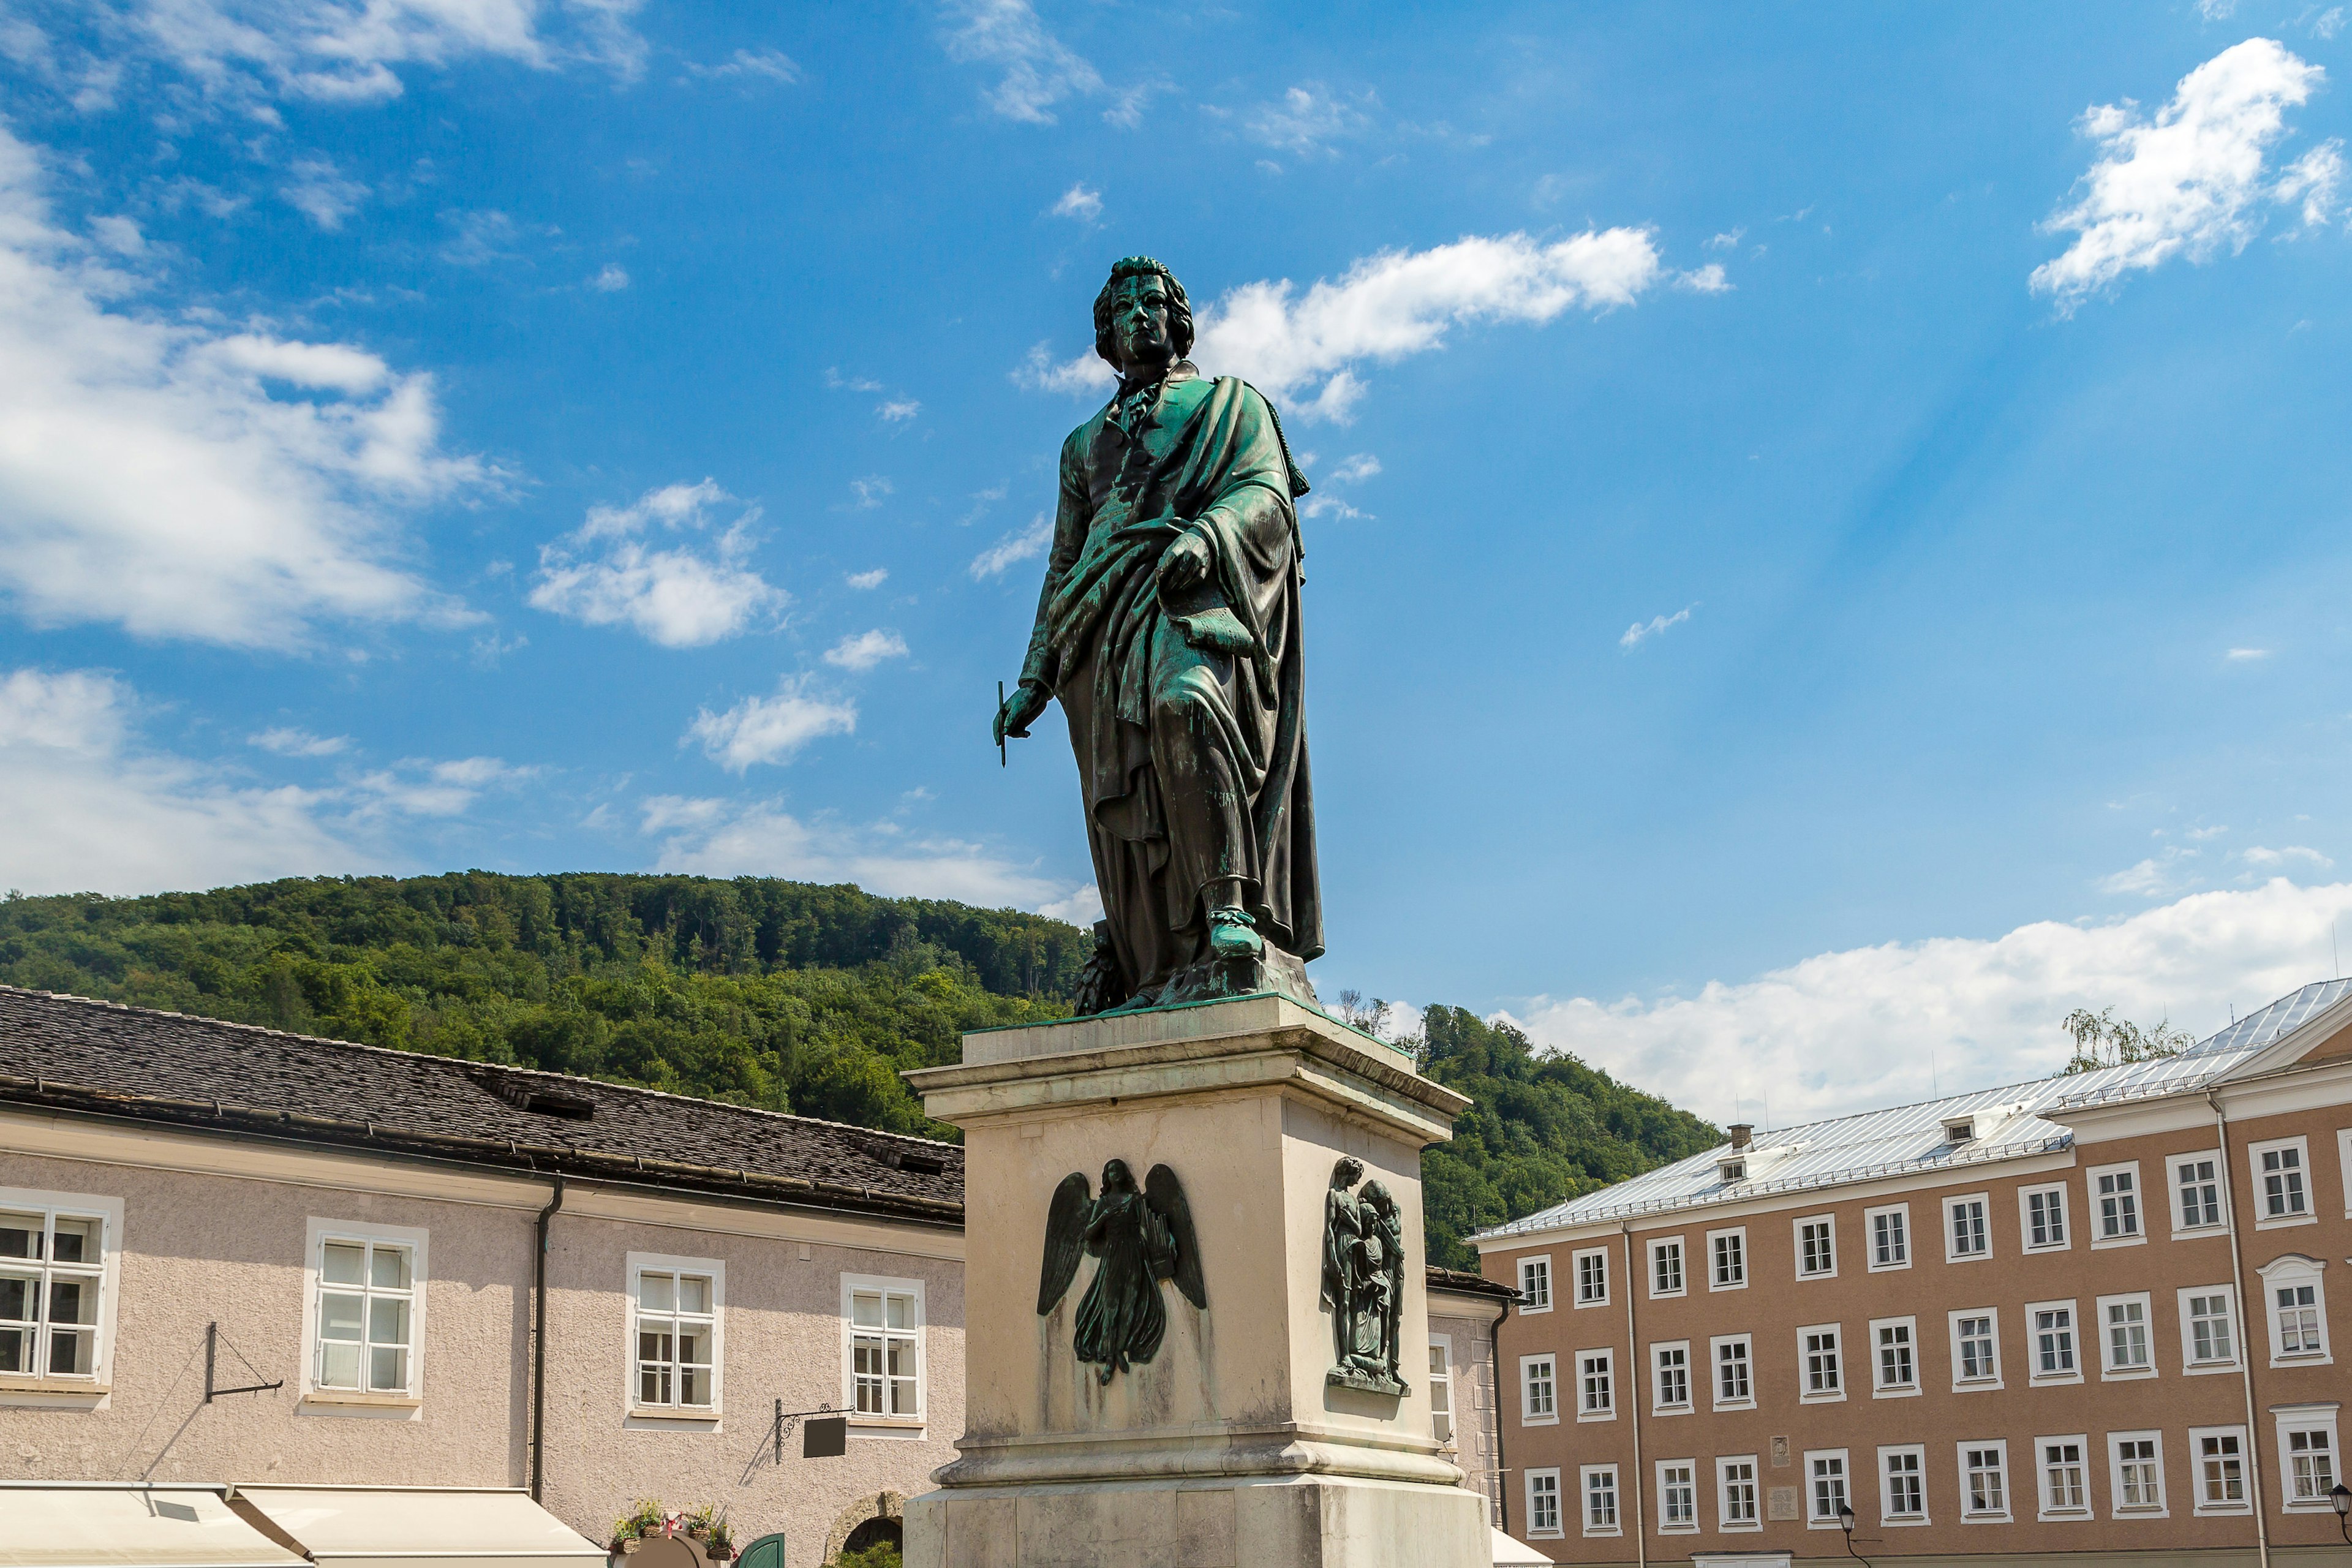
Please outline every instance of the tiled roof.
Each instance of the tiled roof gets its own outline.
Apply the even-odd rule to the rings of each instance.
[[[1727,1144],[1476,1234],[1474,1242],[1865,1180],[2015,1158],[2072,1147],[2073,1133],[2041,1112],[2183,1091],[2210,1083],[2352,993],[2352,979],[2309,984],[2176,1057],[1998,1088],[1759,1133],[1746,1152],[1747,1180],[1726,1183],[1717,1163],[1732,1152]],[[1972,1113],[1981,1119],[1975,1140],[1955,1144],[1946,1136],[1945,1121]]]
[[[956,1145],[573,1077],[400,1051],[0,985],[0,1102],[163,1121],[234,1135],[262,1135],[615,1180],[728,1192],[780,1203],[854,1209],[939,1224],[961,1223],[963,1151]]]
[[[1486,1296],[1508,1301],[1517,1301],[1521,1294],[1510,1286],[1478,1274],[1464,1272],[1432,1264],[1425,1267],[1425,1286],[1430,1290],[1450,1290],[1460,1293]]]

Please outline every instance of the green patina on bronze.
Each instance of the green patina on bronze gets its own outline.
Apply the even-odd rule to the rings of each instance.
[[[1112,1158],[1103,1168],[1101,1194],[1090,1196],[1087,1175],[1074,1171],[1057,1185],[1049,1208],[1036,1310],[1041,1317],[1051,1313],[1065,1297],[1083,1256],[1097,1257],[1099,1265],[1077,1308],[1073,1349],[1079,1362],[1097,1364],[1100,1384],[1157,1355],[1168,1322],[1160,1282],[1169,1280],[1197,1309],[1206,1310],[1207,1300],[1198,1245],[1187,1201],[1175,1173],[1166,1164],[1154,1165],[1139,1191],[1125,1161]]]
[[[1304,714],[1300,612],[1301,552],[1296,500],[1307,491],[1269,402],[1238,377],[1203,378],[1186,358],[1193,337],[1189,300],[1171,272],[1147,258],[1117,263],[1095,306],[1097,352],[1120,373],[1117,395],[1064,443],[1055,539],[1020,684],[995,714],[995,739],[1023,736],[1053,700],[1063,704],[1078,767],[1088,841],[1105,913],[1079,1007],[1094,1013],[1276,989],[1315,1004],[1302,964],[1324,950]]]

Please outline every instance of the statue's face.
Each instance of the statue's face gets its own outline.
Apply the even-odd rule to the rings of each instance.
[[[1123,1161],[1115,1159],[1107,1163],[1102,1173],[1102,1186],[1105,1191],[1122,1190],[1133,1186],[1132,1177]]]
[[[1165,279],[1156,275],[1120,279],[1114,293],[1111,318],[1113,344],[1122,363],[1130,367],[1155,368],[1168,363],[1175,358],[1171,302]]]

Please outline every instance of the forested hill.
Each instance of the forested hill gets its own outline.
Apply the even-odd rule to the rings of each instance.
[[[393,1047],[595,1076],[898,1131],[955,1135],[926,1119],[898,1072],[956,1060],[963,1031],[1063,1016],[1091,938],[1058,920],[941,901],[879,899],[852,887],[624,874],[508,876],[469,872],[433,877],[295,879],[215,890],[130,898],[11,896],[0,902],[0,982]],[[1459,1236],[1713,1143],[1714,1130],[1569,1058],[1536,1056],[1523,1037],[1453,1008],[1426,1015],[1430,1073],[1478,1100],[1451,1145],[1427,1159],[1431,1260],[1475,1267]]]

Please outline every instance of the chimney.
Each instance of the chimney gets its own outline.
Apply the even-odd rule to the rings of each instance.
[[[1753,1124],[1738,1122],[1728,1127],[1731,1148],[1736,1151],[1747,1149],[1752,1142]]]

